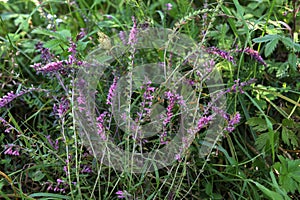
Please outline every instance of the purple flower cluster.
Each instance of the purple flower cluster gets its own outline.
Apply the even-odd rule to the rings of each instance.
[[[91,168],[89,168],[91,167],[87,165],[83,165],[81,171],[81,173],[92,173],[93,172]]]
[[[70,47],[68,48],[68,52],[72,53],[71,54],[66,62],[67,65],[71,65],[75,63],[76,61],[76,57],[77,49],[76,51],[77,46],[71,39],[70,41]]]
[[[15,128],[4,119],[1,117],[0,116],[0,121],[5,128],[6,128],[4,132],[6,133],[10,133],[10,131],[14,129],[14,130],[18,130]]]
[[[166,10],[168,11],[172,10],[172,4],[171,3],[167,3],[166,5],[165,3]]]
[[[54,113],[60,118],[62,118],[65,114],[69,108],[69,104],[70,104],[69,100],[63,97],[64,98],[61,98],[60,102],[57,106],[57,104],[54,104],[53,109]]]
[[[20,149],[17,145],[13,144],[9,144],[5,145],[5,150],[4,154],[9,155],[19,156],[20,154]]]
[[[126,32],[124,31],[120,31],[119,33],[119,37],[121,40],[124,46],[125,45],[127,44],[126,37]]]
[[[61,179],[57,179],[55,183],[51,182],[46,182],[45,185],[48,185],[47,189],[45,190],[50,191],[51,191],[63,193],[66,193],[66,190],[69,189],[69,184],[63,180]],[[76,182],[72,182],[73,185],[76,185]]]
[[[31,92],[35,90],[40,90],[37,88],[32,88],[28,89],[24,89],[20,91],[20,92],[16,94],[12,91],[8,93],[1,98],[0,99],[0,108],[4,107],[12,101],[17,98],[27,93]]]
[[[97,133],[100,135],[101,139],[105,141],[106,139],[107,141],[107,138],[105,132],[105,128],[106,128],[104,124],[105,124],[104,118],[105,120],[105,118],[108,114],[108,112],[104,112],[98,116],[97,119],[97,129],[98,127]]]
[[[253,83],[257,80],[253,78],[249,80],[244,82],[240,82],[240,79],[238,79],[234,81],[236,83],[230,87],[232,88],[229,88],[223,93],[236,92],[238,91],[243,94],[244,93],[243,88],[244,87]]]
[[[180,105],[185,107],[186,105],[184,99],[183,101],[183,97],[177,94],[174,94],[170,91],[166,91],[168,92],[165,92],[166,99],[170,101],[169,102],[167,109],[167,117],[164,119],[163,124],[165,126],[169,123],[173,115],[173,114],[172,110],[176,102],[177,103]]]
[[[77,52],[76,47],[77,49],[77,44],[70,39],[70,45],[67,51],[71,53],[68,58],[68,60],[65,60],[53,61],[54,55],[50,53],[49,49],[43,47],[42,43],[37,43],[36,48],[41,54],[42,63],[36,63],[30,66],[32,67],[38,72],[46,73],[59,72],[65,72],[65,71],[68,67],[69,66],[74,64],[78,65],[82,65],[82,61],[77,60],[76,56]],[[86,34],[82,28],[81,31],[76,37],[76,41],[77,41],[84,37]],[[45,66],[44,63],[48,63]]]
[[[210,48],[206,48],[206,50],[207,52],[212,54],[217,55],[227,60],[233,64],[235,64],[235,62],[233,56],[230,55],[230,53],[217,48],[218,47],[208,47]]]
[[[170,91],[166,91],[168,92],[165,92],[166,99],[170,102],[169,103],[167,107],[167,111],[166,115],[167,115],[165,119],[163,120],[163,124],[164,130],[160,137],[160,142],[161,144],[165,144],[167,143],[166,139],[167,135],[167,129],[166,131],[167,126],[170,122],[173,116],[173,109],[176,103],[185,108],[186,106],[185,101],[184,101],[182,96],[178,94],[175,94]]]
[[[229,132],[235,131],[233,130],[235,129],[234,126],[240,122],[241,117],[239,113],[237,113],[233,116],[231,116],[229,120],[226,128],[224,129]]]
[[[44,73],[49,73],[63,70],[64,62],[65,61],[59,61],[55,62],[51,62],[47,64],[44,66],[43,67],[41,63],[37,63],[31,66],[36,70],[36,71]]]
[[[41,54],[41,59],[43,63],[51,62],[51,61],[54,57],[54,55],[50,52],[49,48],[46,48],[42,46],[44,45],[40,42],[38,42],[35,46],[35,47]]]
[[[84,28],[81,28],[79,33],[78,33],[76,37],[76,41],[78,41],[82,39],[82,38],[86,36],[86,33]]]
[[[203,63],[203,69],[200,70],[202,71],[198,70],[196,72],[197,76],[198,76],[202,79],[207,76],[208,79],[210,77],[206,75],[208,75],[208,74],[212,72],[212,71],[215,66],[215,61],[212,59],[210,59],[210,60]]]
[[[208,116],[203,116],[199,119],[198,124],[198,128],[197,126],[198,130],[200,130],[207,125],[212,121],[213,117],[212,115]]]
[[[127,198],[131,196],[126,190],[122,191],[120,190],[115,193],[118,195],[117,198],[122,199]]]
[[[138,33],[137,24],[136,20],[134,16],[132,16],[133,26],[130,32],[128,42],[127,44],[133,46],[137,43],[137,35]]]
[[[141,102],[141,106],[143,109],[143,111],[137,113],[139,117],[139,119],[142,119],[143,116],[150,116],[152,103],[153,97],[154,99],[153,92],[155,91],[155,87],[152,87],[150,86],[152,82],[150,81],[149,81],[142,86],[141,85],[141,89],[145,89],[145,92],[143,94],[143,101]]]
[[[243,52],[249,55],[254,59],[258,61],[260,63],[265,66],[267,66],[267,63],[266,63],[258,52],[248,47],[243,50],[238,49],[237,52]]]
[[[109,91],[107,97],[106,104],[108,105],[112,105],[112,101],[114,96],[115,96],[115,92],[117,85],[118,77],[115,76],[112,84],[109,89]]]
[[[14,92],[12,91],[8,93],[1,98],[0,99],[0,108],[5,106],[19,96],[23,94],[14,94]]]

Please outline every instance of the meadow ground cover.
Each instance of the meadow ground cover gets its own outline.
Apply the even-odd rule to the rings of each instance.
[[[217,0],[189,1],[185,0],[171,1],[121,1],[100,0],[94,1],[78,0],[74,1],[0,0],[0,195],[1,199],[274,199],[300,199],[300,108],[300,64],[299,60],[300,4],[297,0],[245,1],[227,1]]]

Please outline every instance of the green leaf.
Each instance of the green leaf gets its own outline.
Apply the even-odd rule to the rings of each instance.
[[[287,76],[288,76],[288,72],[289,66],[288,67],[287,63],[283,63],[283,64],[279,66],[276,70],[276,77],[279,78],[283,78]]]
[[[276,47],[278,43],[279,39],[275,39],[273,40],[272,40],[266,44],[264,54],[265,52],[265,56],[267,57],[272,54]]]
[[[278,140],[278,132],[271,131],[259,135],[256,140],[255,143],[256,148],[261,151],[267,152],[267,151],[271,150],[273,156],[275,156],[275,145],[277,144]]]
[[[251,126],[252,126],[255,131],[260,132],[266,131],[268,129],[267,124],[265,120],[266,119],[264,119],[257,117],[251,117],[253,118],[249,118],[246,123]]]
[[[279,183],[283,189],[284,188],[287,192],[295,193],[295,192],[297,189],[299,193],[300,191],[300,159],[294,160],[290,160],[287,158],[282,157],[284,156],[278,156],[280,162],[276,162],[273,166],[273,168],[277,171],[279,179]]]
[[[300,50],[300,44],[294,42],[291,38],[287,37],[281,36],[281,40],[284,44],[285,46],[293,50],[294,51],[299,52]]]
[[[270,190],[261,184],[257,182],[253,181],[253,182],[265,195],[269,197],[269,199],[276,200],[282,200],[282,196],[279,194],[275,192]]]
[[[66,43],[68,43],[69,38],[71,38],[71,34],[69,30],[63,30],[55,32],[48,30],[40,29],[36,29],[32,31],[32,33],[44,35],[51,37],[53,37]]]
[[[31,197],[39,197],[38,199],[42,199],[41,197],[48,197],[58,199],[71,199],[71,197],[63,195],[51,193],[35,193],[28,196]]]
[[[237,10],[237,12],[240,18],[241,17],[244,15],[245,9],[240,5],[238,0],[233,0],[236,8]]]
[[[282,36],[281,39],[281,40],[284,44],[285,46],[290,48],[293,49],[294,47],[294,43],[291,38],[286,37]]]
[[[291,65],[295,72],[297,69],[297,57],[295,53],[290,53],[288,56],[288,63]]]
[[[282,122],[282,126],[284,126],[288,128],[294,128],[295,126],[295,124],[293,120],[291,119],[283,119]]]
[[[297,147],[298,145],[298,139],[294,132],[283,126],[282,130],[281,134],[282,132],[282,141],[286,144],[290,146],[292,143],[293,147]]]
[[[38,170],[39,171],[37,171],[30,175],[31,178],[35,181],[41,181],[45,176],[46,175],[42,172]]]
[[[53,39],[51,40],[50,40],[43,44],[45,45],[42,45],[46,48],[50,48],[51,49],[56,47],[60,45],[61,44],[61,40],[57,39]]]
[[[267,35],[262,37],[256,38],[255,37],[252,41],[256,43],[268,42],[273,40],[281,38],[277,35]]]

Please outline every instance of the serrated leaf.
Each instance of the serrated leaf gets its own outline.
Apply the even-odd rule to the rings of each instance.
[[[258,150],[263,150],[267,144],[268,142],[269,144],[269,135],[267,131],[266,133],[264,133],[258,136],[255,142],[255,145]]]
[[[253,100],[258,104],[256,105],[259,105],[263,111],[265,109],[267,108],[267,104],[265,100],[259,99],[256,98],[256,99]]]
[[[294,45],[294,51],[296,52],[300,52],[300,44],[296,43]]]
[[[43,46],[46,48],[50,48],[51,49],[56,47],[60,45],[61,44],[61,40],[57,39],[53,39],[51,40],[50,40],[46,42],[45,42]]]
[[[245,9],[244,10],[243,6],[240,5],[238,0],[233,0],[235,6],[237,10],[238,15],[240,16],[238,17],[242,17],[244,15]]]
[[[288,71],[289,65],[288,67],[287,63],[283,63],[283,64],[278,67],[280,68],[277,68],[276,75],[277,78],[282,78],[287,76],[288,75]]]
[[[278,43],[279,39],[276,39],[272,40],[266,44],[265,49],[265,56],[267,57],[272,54],[276,47]]]
[[[84,50],[86,48],[87,44],[91,43],[90,42],[90,41],[85,42],[79,41],[78,40],[77,49],[79,52]]]
[[[49,30],[41,29],[36,29],[32,31],[32,33],[44,35],[51,37],[53,37],[62,41],[68,43],[68,39],[71,38],[71,34],[69,30],[63,30],[55,32]]]
[[[272,131],[270,132],[266,132],[262,134],[259,135],[256,140],[255,143],[256,148],[261,151],[268,151],[269,149],[272,150],[272,155],[275,149],[274,148],[275,145],[278,141],[278,132]]]
[[[294,43],[291,38],[286,37],[282,36],[281,39],[281,40],[284,44],[285,46],[290,48],[293,49],[294,49]]]
[[[295,53],[290,53],[288,56],[288,62],[296,72],[297,68],[297,57]]]
[[[282,156],[278,156],[280,162],[276,162],[273,166],[273,167],[278,173],[279,179],[279,183],[283,189],[284,189],[288,192],[294,193],[297,189],[299,193],[300,191],[300,160],[291,160]]]
[[[279,36],[277,35],[267,35],[262,37],[256,38],[255,37],[252,41],[256,43],[268,42],[276,39],[279,39]]]
[[[297,146],[298,146],[298,139],[294,132],[285,127],[283,127],[282,130],[282,140],[285,144],[290,145],[291,143],[294,147]]]
[[[282,126],[284,126],[288,128],[293,128],[295,125],[294,121],[291,119],[283,119],[282,122]]]
[[[255,131],[260,132],[265,131],[269,128],[267,128],[267,124],[265,120],[266,119],[264,119],[257,117],[251,117],[253,118],[249,118],[246,123],[251,126],[252,126]]]

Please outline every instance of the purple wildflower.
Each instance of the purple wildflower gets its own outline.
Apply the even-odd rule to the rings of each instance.
[[[53,184],[53,183],[48,182],[44,183],[49,185],[46,190],[48,191],[53,190],[53,186],[52,188]]]
[[[175,104],[175,96],[172,92],[168,91],[169,92],[165,92],[166,97],[169,101],[169,103],[167,109],[167,117],[164,119],[163,124],[165,126],[170,122],[173,115],[173,114],[172,110]]]
[[[92,170],[89,166],[85,165],[82,167],[81,173],[91,173],[92,171]]]
[[[203,116],[199,119],[198,124],[198,130],[200,130],[211,122],[209,121],[212,121],[213,117],[211,114],[210,116],[206,117],[208,116]]]
[[[76,41],[80,40],[81,39],[85,36],[86,36],[86,33],[84,28],[81,28],[79,33],[78,33],[76,37]]]
[[[120,31],[119,33],[119,37],[121,40],[124,46],[125,45],[127,44],[126,39],[126,32],[124,31]]]
[[[107,19],[113,19],[112,15],[106,15]]]
[[[212,111],[216,114],[220,115],[221,117],[227,121],[229,120],[229,114],[225,112],[225,111],[218,107],[214,106],[212,106]]]
[[[160,136],[160,144],[163,144],[161,145],[166,144],[168,143],[167,136],[167,131],[163,131],[163,132]]]
[[[46,48],[42,46],[44,45],[40,42],[38,42],[35,46],[35,47],[41,54],[41,56],[42,62],[47,63],[47,62],[51,62],[52,58],[53,60],[54,55],[50,53],[50,52],[49,48]]]
[[[141,117],[140,118],[144,115],[145,116],[149,116],[151,111],[152,101],[154,97],[152,94],[154,92],[155,88],[156,87],[150,87],[151,81],[149,81],[144,85],[146,86],[141,86],[141,89],[145,88],[145,92],[143,94],[143,102],[142,100],[141,105],[143,109],[146,112],[144,113],[139,113],[137,114]]]
[[[51,62],[47,64],[43,67],[38,68],[38,66],[42,66],[38,64],[35,64],[32,66],[36,71],[45,73],[49,73],[59,71],[63,69],[63,61],[57,61],[55,62]]]
[[[98,129],[97,132],[100,136],[102,139],[103,140],[107,140],[105,133],[104,119],[107,115],[108,114],[107,112],[103,112],[98,118],[97,116],[97,125]]]
[[[166,10],[168,11],[172,9],[172,4],[171,3],[167,3],[166,5],[165,3]]]
[[[77,50],[76,51],[77,46],[71,39],[70,42],[70,47],[68,48],[68,52],[72,53],[71,54],[70,56],[69,54],[69,58],[67,62],[65,62],[69,65],[71,65],[76,62],[77,58],[76,60],[76,56]]]
[[[210,60],[204,63],[203,66],[204,67],[203,72],[198,71],[196,72],[198,76],[201,76],[199,77],[203,78],[208,75],[208,74],[212,72],[212,71],[215,66],[215,61],[212,59],[210,59]],[[207,78],[209,79],[209,75]]]
[[[227,60],[233,64],[235,64],[235,62],[233,58],[234,57],[230,55],[230,53],[219,49],[215,47],[210,47],[206,49],[207,52],[213,54],[218,55],[223,58]]]
[[[5,150],[4,154],[9,155],[19,156],[20,155],[19,151],[20,151],[19,147],[14,144],[7,144],[9,145],[5,145]]]
[[[179,153],[175,155],[175,159],[178,161],[181,161],[181,154]]]
[[[113,83],[112,84],[109,89],[109,94],[108,92],[106,104],[108,105],[112,105],[112,100],[115,95],[115,89],[116,91],[118,77],[114,77]]]
[[[5,106],[18,97],[26,93],[26,91],[22,91],[18,94],[14,94],[14,92],[12,91],[8,93],[1,98],[0,99],[0,108]]]
[[[61,185],[59,184],[63,183],[65,182],[61,179],[57,179],[57,185]]]
[[[235,115],[231,117],[228,123],[228,125],[225,129],[226,131],[231,132],[235,129],[234,126],[235,125],[239,123],[241,118],[240,113],[236,113]]]
[[[265,66],[267,66],[267,63],[266,63],[258,52],[248,47],[243,50],[237,50],[237,52],[244,52],[249,55],[254,59],[258,61],[260,63]]]
[[[133,26],[130,32],[128,42],[127,44],[133,46],[137,43],[137,35],[138,33],[137,24],[136,20],[134,16],[132,16]]]
[[[237,92],[237,90],[241,93],[243,94],[244,93],[243,88],[244,87],[253,83],[257,80],[253,78],[249,80],[244,82],[240,82],[240,79],[238,79],[234,81],[236,83],[230,87],[232,88],[230,88],[225,91],[225,93],[233,92]]]
[[[167,131],[166,130],[167,124],[169,124],[173,115],[173,111],[172,111],[176,103],[184,107],[186,106],[185,101],[184,101],[182,96],[178,94],[174,94],[170,91],[166,91],[168,92],[165,92],[166,99],[170,102],[169,103],[167,107],[167,110],[166,117],[163,121],[163,126],[165,130],[163,132],[160,136],[160,140],[161,144],[165,144],[167,143],[166,139],[167,135]]]
[[[60,101],[60,103],[58,105],[54,104],[53,108],[54,114],[55,112],[57,116],[58,115],[59,118],[62,118],[69,108],[69,100],[63,97]]]
[[[126,198],[126,192],[124,192],[120,190],[115,193],[119,196],[117,196],[119,199]]]
[[[16,128],[9,124],[6,120],[1,117],[0,116],[0,121],[5,128],[6,128],[4,132],[6,133],[10,133],[10,131],[14,129],[14,130],[18,130]]]

